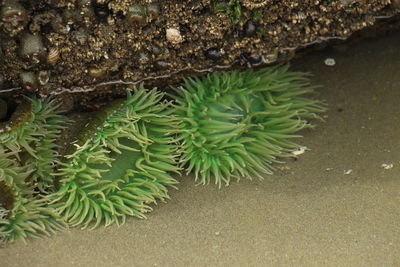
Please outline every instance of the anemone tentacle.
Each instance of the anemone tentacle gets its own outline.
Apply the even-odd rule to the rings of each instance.
[[[180,121],[180,129],[178,133],[178,138],[181,142],[181,147],[179,151],[182,155],[180,162],[181,167],[186,167],[187,173],[194,172],[196,180],[203,184],[207,184],[214,178],[216,184],[228,184],[232,178],[238,179],[245,177],[250,179],[255,176],[261,178],[263,173],[270,174],[274,168],[272,164],[280,162],[280,158],[291,156],[291,152],[301,146],[287,139],[300,136],[293,134],[302,129],[313,127],[307,120],[313,118],[320,118],[318,114],[326,109],[321,101],[301,97],[305,94],[312,93],[315,87],[309,85],[308,74],[288,71],[288,66],[276,66],[255,71],[249,70],[242,72],[235,71],[210,74],[201,78],[186,79],[182,86],[174,89],[177,95],[173,113]]]
[[[152,210],[149,204],[168,199],[168,187],[173,187],[178,182],[167,172],[178,172],[176,165],[176,150],[174,132],[177,126],[173,117],[169,115],[170,102],[161,102],[163,94],[155,90],[147,91],[142,86],[132,93],[128,92],[127,99],[123,102],[118,100],[97,114],[90,124],[82,131],[59,169],[60,185],[59,191],[49,196],[52,204],[68,223],[72,226],[82,225],[85,229],[93,223],[93,229],[103,222],[107,225],[124,222],[127,216],[145,217],[144,213]]]
[[[34,192],[33,188],[27,181],[32,172],[27,166],[21,167],[15,159],[15,152],[5,152],[3,148],[0,148],[0,243],[13,240],[20,237],[24,242],[27,238],[34,237],[40,237],[49,235],[57,230],[61,230],[65,228],[65,224],[61,221],[59,216],[53,208],[47,205],[46,201],[41,196]]]
[[[12,115],[9,121],[0,123],[0,148],[16,153],[14,157],[21,165],[26,165],[35,170],[28,178],[32,185],[38,187],[40,191],[44,192],[53,190],[54,168],[59,156],[57,150],[56,139],[66,124],[66,119],[64,116],[57,114],[57,106],[53,100],[48,99],[26,98],[24,102],[18,106],[16,111]]]

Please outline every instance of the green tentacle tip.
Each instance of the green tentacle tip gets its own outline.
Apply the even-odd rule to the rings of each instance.
[[[312,127],[308,120],[312,118],[320,118],[318,113],[325,111],[325,105],[320,101],[304,98],[304,94],[312,93],[315,87],[310,86],[307,74],[288,71],[288,66],[276,66],[255,71],[251,70],[240,72],[226,72],[211,74],[200,78],[186,79],[182,87],[175,88],[177,96],[174,114],[180,121],[180,129],[177,134],[181,144],[181,154],[180,165],[186,168],[188,173],[193,171],[197,180],[203,184],[208,184],[213,178],[220,187],[222,183],[228,185],[232,178],[238,179],[245,177],[250,179],[255,176],[261,178],[263,173],[270,174],[273,169],[272,163],[278,163],[280,158],[290,156],[291,152],[301,147],[288,139],[299,136],[294,134],[302,129]]]
[[[53,169],[58,157],[57,146],[55,142],[62,129],[66,126],[66,117],[57,114],[57,106],[52,100],[48,99],[26,98],[23,103],[19,104],[8,120],[0,122],[0,147],[6,151],[14,152],[13,157],[21,165],[28,166],[35,170],[28,178],[29,182],[43,192],[54,190],[53,179],[54,181]]]
[[[178,182],[168,173],[180,171],[176,164],[176,140],[173,134],[176,130],[177,124],[176,120],[170,115],[170,103],[162,101],[163,95],[155,89],[148,91],[141,87],[132,93],[128,92],[126,101],[116,101],[95,115],[91,121],[79,135],[77,140],[69,150],[59,169],[60,185],[59,191],[49,196],[50,200],[64,219],[72,226],[82,225],[82,228],[95,227],[104,222],[106,226],[114,223],[118,224],[125,221],[126,216],[145,217],[145,213],[153,210],[149,204],[154,203],[158,200],[165,201],[168,197],[168,187],[173,187]]]
[[[45,200],[33,190],[31,185],[27,181],[32,172],[27,166],[21,167],[14,158],[16,152],[6,152],[0,147],[0,245],[4,245],[5,242],[12,241],[17,238],[22,239],[24,242],[27,238],[34,237],[40,237],[47,236],[56,231],[64,229],[65,225],[53,208],[47,205]]]

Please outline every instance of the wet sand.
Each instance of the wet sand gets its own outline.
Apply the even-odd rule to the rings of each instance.
[[[314,72],[313,82],[325,86],[318,90],[318,97],[325,99],[330,106],[325,123],[318,122],[315,129],[303,131],[304,138],[296,140],[311,149],[296,160],[288,160],[273,176],[266,176],[263,181],[242,181],[220,189],[213,185],[205,186],[195,186],[192,177],[181,177],[179,189],[170,192],[171,200],[158,205],[146,220],[130,219],[121,227],[114,226],[90,231],[72,229],[43,240],[32,240],[26,245],[19,241],[0,251],[0,267],[45,266],[400,266],[400,52],[400,32],[378,40],[367,40],[342,53],[328,50],[313,53],[293,64],[293,69]],[[330,68],[323,63],[328,56],[336,59],[336,65]],[[392,169],[381,168],[383,163],[395,165]]]

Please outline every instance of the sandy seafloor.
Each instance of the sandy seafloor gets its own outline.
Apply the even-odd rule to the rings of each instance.
[[[326,100],[330,108],[326,115],[326,122],[318,122],[315,129],[303,131],[304,138],[297,141],[312,149],[301,156],[297,161],[289,160],[272,176],[266,176],[263,181],[242,181],[220,189],[213,185],[196,187],[192,177],[180,177],[179,190],[170,191],[171,200],[158,205],[146,220],[130,219],[121,227],[114,226],[90,231],[72,229],[43,240],[32,240],[26,245],[19,241],[0,251],[0,267],[45,266],[400,266],[400,32],[377,40],[366,40],[341,53],[331,49],[312,53],[292,64],[292,69],[314,72],[313,83],[324,85],[318,92],[318,97]],[[336,66],[328,67],[323,63],[327,57],[335,58]],[[394,164],[393,169],[383,169],[381,164]]]

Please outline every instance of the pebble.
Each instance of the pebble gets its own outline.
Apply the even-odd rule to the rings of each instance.
[[[391,164],[385,163],[384,162],[381,166],[383,169],[388,170],[393,168],[394,166],[394,164],[390,163]]]
[[[326,58],[324,62],[326,66],[335,66],[336,62],[335,63],[335,59],[331,58]]]
[[[305,153],[306,150],[309,150],[307,147],[303,146],[299,148],[298,149],[291,152],[294,156],[297,156],[302,154]]]
[[[205,53],[205,56],[209,59],[214,60],[212,61],[217,61],[221,59],[222,55],[221,50],[218,48],[212,48],[208,49]]]
[[[344,174],[347,175],[351,174],[353,171],[352,169],[347,169],[349,170],[344,170]]]
[[[175,28],[168,28],[166,31],[166,36],[167,40],[173,44],[178,44],[183,42],[183,38],[179,30]]]
[[[255,24],[251,21],[249,21],[245,23],[243,27],[244,34],[246,37],[250,37],[254,35],[256,32],[257,28]]]

